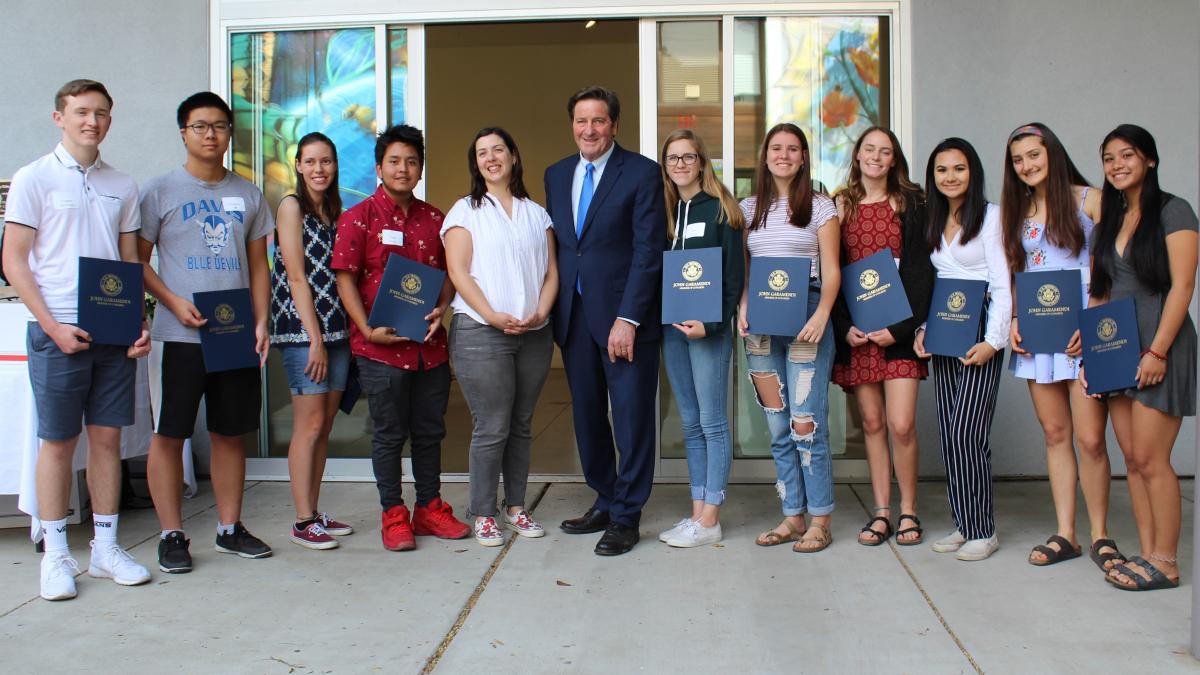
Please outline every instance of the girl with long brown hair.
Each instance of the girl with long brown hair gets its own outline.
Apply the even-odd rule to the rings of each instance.
[[[924,191],[910,180],[907,160],[894,133],[877,125],[866,130],[855,143],[846,186],[834,196],[842,228],[842,264],[850,264],[886,249],[896,261],[913,316],[890,326],[867,334],[854,325],[844,299],[840,295],[832,314],[837,350],[832,376],[834,382],[855,395],[862,419],[874,501],[873,517],[861,530],[858,540],[863,545],[878,546],[894,533],[890,512],[892,462],[889,451],[889,433],[891,438],[900,497],[897,543],[910,546],[922,542],[922,528],[916,514],[916,490],[919,452],[916,433],[917,382],[927,376],[927,366],[912,349],[915,330],[927,313],[934,274],[924,239],[926,213]]]
[[[1017,377],[1027,380],[1033,405],[1045,437],[1048,470],[1057,519],[1057,532],[1030,553],[1029,562],[1040,567],[1080,556],[1075,530],[1076,481],[1082,488],[1089,518],[1093,559],[1103,567],[1110,563],[1117,550],[1107,533],[1108,492],[1111,475],[1104,435],[1107,412],[1103,403],[1088,398],[1077,381],[1080,366],[1078,333],[1056,354],[1032,354],[1021,348],[1020,324],[1014,315],[1009,332],[1013,355],[1010,367]],[[1016,128],[1007,140],[1001,206],[1001,219],[1006,253],[1011,271],[1079,270],[1086,302],[1090,273],[1088,246],[1100,214],[1100,192],[1090,188],[1053,132],[1043,124],[1033,123]],[[1078,463],[1071,438],[1079,449]]]
[[[663,143],[660,159],[666,203],[668,244],[671,251],[718,247],[722,252],[722,290],[721,321],[706,323],[691,319],[664,327],[663,360],[680,417],[689,473],[692,504],[691,515],[660,535],[660,540],[671,546],[685,548],[717,543],[723,537],[719,517],[732,460],[732,438],[726,411],[729,373],[733,342],[729,325],[739,300],[744,281],[743,215],[734,197],[717,178],[703,141],[690,128],[673,131]]]
[[[839,247],[840,236],[836,210],[830,198],[813,192],[808,137],[793,123],[780,123],[771,128],[764,139],[756,171],[755,194],[739,204],[749,224],[746,233],[747,260],[750,267],[757,256],[800,256],[811,260],[807,321],[795,338],[750,334],[746,290],[742,292],[737,328],[745,341],[750,379],[766,416],[777,473],[776,486],[782,502],[784,521],[755,540],[759,546],[772,546],[792,541],[795,552],[811,553],[826,549],[832,542],[830,523],[834,508],[831,458],[827,424],[829,380],[834,350],[830,313],[840,288]],[[813,516],[806,528],[805,514]]]

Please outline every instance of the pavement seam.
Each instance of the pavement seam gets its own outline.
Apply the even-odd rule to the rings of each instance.
[[[432,673],[469,616],[475,605],[503,561],[515,543],[521,536],[513,533],[482,577],[460,611],[455,622],[443,638],[436,649],[420,672],[424,675]],[[537,495],[528,510],[533,512],[550,488],[551,483],[544,483],[541,490]]]
[[[978,675],[983,675],[984,671],[974,658],[956,633],[949,625],[947,621],[917,577],[915,573],[903,558],[897,546],[892,539],[886,543],[891,551],[944,629]],[[874,515],[856,489],[854,485],[850,485],[851,491],[860,504],[864,512],[868,515]]]
[[[40,594],[34,596],[28,600],[13,608],[0,614],[0,618],[4,618],[35,601],[40,599]],[[127,551],[132,550],[148,542],[161,537],[161,530],[151,534],[143,539],[136,542],[127,548]],[[195,518],[216,508],[215,497],[214,503],[208,507],[204,508],[185,518],[180,522],[185,523]],[[256,487],[264,481],[256,481],[251,485],[244,488],[244,493]],[[81,570],[76,576],[76,578],[82,577],[86,574],[86,570]]]

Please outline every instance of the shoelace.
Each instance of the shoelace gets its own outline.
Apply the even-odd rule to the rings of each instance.
[[[53,570],[63,573],[70,574],[70,576],[76,576],[80,572],[77,561],[68,555],[65,555],[58,558],[55,562]]]
[[[126,551],[120,547],[113,545],[108,552],[110,557],[109,560],[110,567],[115,569],[119,564],[126,563],[132,563],[137,564],[135,559]]]
[[[317,536],[326,535],[327,533],[325,529],[319,521],[310,524],[306,529],[311,535]]]
[[[325,528],[329,527],[331,519],[327,513],[322,512],[317,515],[318,522]]]

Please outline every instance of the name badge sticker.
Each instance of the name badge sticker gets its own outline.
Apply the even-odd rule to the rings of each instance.
[[[382,230],[382,242],[384,245],[397,246],[404,246],[404,233],[401,231],[384,229],[386,230]]]
[[[51,193],[52,204],[55,209],[79,209],[79,201],[76,196],[66,192],[55,192]]]
[[[683,238],[689,238],[703,236],[705,231],[706,223],[704,222],[696,222],[685,225]]]
[[[222,200],[222,209],[226,212],[245,212],[245,206],[244,199],[240,197],[224,197]]]

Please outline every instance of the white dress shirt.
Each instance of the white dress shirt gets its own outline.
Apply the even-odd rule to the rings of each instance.
[[[998,351],[1008,345],[1011,313],[1010,273],[1002,239],[1000,223],[1000,209],[994,204],[988,203],[980,232],[965,245],[960,243],[962,231],[958,231],[951,242],[946,242],[944,236],[938,249],[932,252],[930,257],[939,278],[979,280],[988,282],[988,294],[991,300],[984,340]]]

